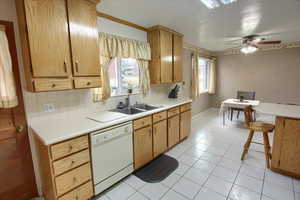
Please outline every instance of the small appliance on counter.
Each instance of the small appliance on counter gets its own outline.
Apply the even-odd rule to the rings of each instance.
[[[176,83],[176,85],[169,93],[168,98],[177,98],[178,96],[179,88],[180,88]]]

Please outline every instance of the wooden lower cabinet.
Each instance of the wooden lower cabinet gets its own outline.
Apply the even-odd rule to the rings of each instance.
[[[180,115],[180,140],[182,140],[186,138],[190,135],[191,131],[191,110],[187,110],[189,111],[182,112]]]
[[[86,200],[91,198],[94,194],[92,179],[91,162],[90,164],[89,144],[88,135],[83,136],[72,139],[51,145],[45,145],[35,134],[35,142],[38,156],[39,166],[42,182],[43,193],[45,200]]]
[[[138,169],[143,166],[149,162],[153,159],[153,150],[152,131],[152,126],[148,126],[134,131],[134,168],[137,169]]]
[[[176,115],[168,119],[168,147],[170,148],[179,143],[180,135],[180,116],[178,115]]]
[[[167,144],[167,120],[164,120],[157,123],[153,124],[153,154],[154,158],[160,155],[166,151],[168,147]]]
[[[298,178],[300,178],[300,119],[295,119],[280,117],[276,117],[276,124],[274,140],[273,144],[271,166],[273,170]]]

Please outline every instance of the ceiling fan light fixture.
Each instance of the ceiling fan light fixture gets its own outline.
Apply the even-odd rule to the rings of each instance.
[[[241,48],[241,52],[245,54],[250,54],[256,52],[258,49],[259,48],[254,45],[246,45]]]
[[[212,9],[216,8],[220,6],[220,3],[216,0],[201,0],[201,1],[207,8]]]

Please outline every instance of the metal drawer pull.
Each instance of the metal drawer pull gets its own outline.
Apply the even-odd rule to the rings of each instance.
[[[91,82],[87,82],[88,87],[90,84],[91,86]]]
[[[67,63],[68,62],[64,61],[64,70],[67,74]]]
[[[52,86],[52,88],[56,87],[56,84],[52,84],[51,88]]]
[[[25,128],[21,125],[16,125],[16,131],[19,133],[21,133],[24,129]]]
[[[77,61],[75,61],[75,64],[76,72],[80,71],[79,70],[79,62]]]

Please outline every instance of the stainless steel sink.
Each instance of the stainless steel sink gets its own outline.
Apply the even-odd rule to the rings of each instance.
[[[134,105],[133,106],[133,107],[144,110],[148,110],[147,111],[156,109],[159,108],[151,105],[145,104],[136,104]]]
[[[125,114],[134,115],[132,114],[136,114],[147,111],[145,110],[139,109],[132,107],[125,107],[127,108],[120,109],[116,109],[110,110],[114,112],[119,112]]]
[[[117,112],[130,115],[136,114],[147,111],[156,109],[159,108],[151,105],[145,104],[136,104],[129,107],[126,107],[122,109],[114,109],[109,111],[116,112]]]

